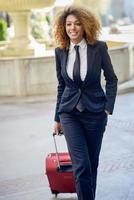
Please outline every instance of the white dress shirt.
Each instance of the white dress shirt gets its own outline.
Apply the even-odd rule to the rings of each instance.
[[[83,82],[85,78],[87,73],[87,44],[85,40],[86,39],[81,39],[83,40],[79,43],[77,45],[79,45],[80,61],[80,75]],[[67,68],[67,73],[69,77],[73,80],[73,67],[75,59],[76,52],[74,48],[74,46],[77,44],[75,44],[71,42],[70,44],[68,57]]]

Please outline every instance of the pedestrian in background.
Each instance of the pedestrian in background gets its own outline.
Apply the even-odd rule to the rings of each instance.
[[[54,130],[58,135],[63,130],[67,143],[72,162],[74,176],[75,178],[77,196],[79,200],[95,200],[96,185],[97,177],[97,170],[103,135],[107,124],[108,115],[112,115],[117,91],[117,78],[114,72],[108,52],[106,43],[98,40],[101,26],[97,18],[92,12],[85,8],[72,5],[66,8],[58,15],[55,25],[55,36],[58,46],[55,50],[56,68],[58,82],[57,93],[57,102],[56,106]],[[103,71],[106,80],[105,91],[102,89],[101,82],[101,71]]]

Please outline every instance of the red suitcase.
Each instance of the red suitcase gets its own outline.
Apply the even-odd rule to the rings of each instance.
[[[52,194],[54,194],[57,196],[58,193],[72,193],[76,192],[74,179],[72,171],[72,165],[71,160],[69,154],[70,153],[58,153],[57,148],[55,137],[55,134],[53,134],[54,141],[56,150],[56,153],[51,153],[47,156],[45,164],[46,164],[46,173],[48,180],[49,184]]]

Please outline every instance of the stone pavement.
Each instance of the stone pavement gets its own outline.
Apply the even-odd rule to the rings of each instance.
[[[45,158],[48,153],[54,151],[54,147],[52,135],[53,129],[53,119],[55,103],[54,101],[30,102],[20,102],[14,103],[1,103],[0,106],[0,181],[0,200],[50,200],[55,199],[50,191],[45,173]],[[100,160],[98,179],[98,183],[96,200],[134,200],[134,93],[124,94],[117,97],[114,113],[109,119],[108,125],[104,136]],[[57,200],[77,200],[76,194],[59,194]],[[66,145],[64,140],[64,136],[57,138],[58,145],[60,151],[66,151]]]

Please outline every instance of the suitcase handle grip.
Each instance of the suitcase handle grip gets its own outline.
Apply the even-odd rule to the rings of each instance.
[[[55,137],[57,135],[58,136],[56,133],[53,133],[54,145],[55,145],[56,155],[58,167],[59,170],[60,168],[60,161],[58,151],[57,145]],[[59,136],[60,135],[60,136],[63,135],[63,132],[60,132]]]
[[[57,135],[54,131],[53,136],[57,136],[55,135],[59,136],[63,135],[63,132],[62,131],[58,134]]]

